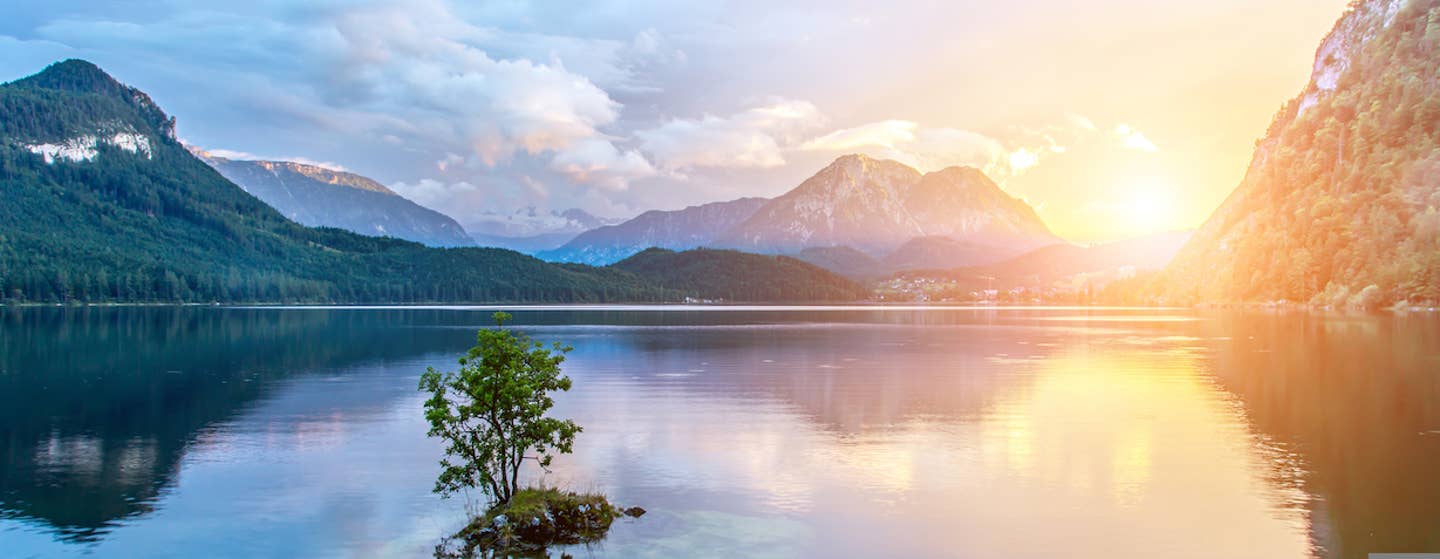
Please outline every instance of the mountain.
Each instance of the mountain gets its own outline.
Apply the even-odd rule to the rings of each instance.
[[[175,138],[174,123],[144,92],[120,84],[91,63],[68,59],[33,76],[0,86],[0,287],[7,301],[207,301],[322,302],[675,300],[676,295],[621,270],[552,265],[508,250],[470,248],[436,249],[398,239],[369,237],[333,228],[308,228],[297,224],[237,186],[188,152]]]
[[[1148,291],[1169,302],[1295,301],[1322,304],[1362,303],[1368,305],[1397,300],[1440,302],[1440,104],[1440,0],[1365,0],[1353,3],[1318,48],[1307,88],[1281,108],[1256,149],[1242,182],[1202,226],[1169,267],[1149,284]]]
[[[560,211],[541,212],[532,206],[508,214],[488,213],[472,220],[472,225],[468,228],[474,241],[481,246],[490,246],[514,250],[528,254],[533,254],[558,248],[581,233],[600,227],[622,223],[624,219],[603,218],[577,208]]]
[[[892,275],[900,271],[947,269],[988,264],[1014,257],[1016,248],[961,241],[942,236],[915,237],[894,250],[877,258],[859,250],[845,246],[829,247],[809,247],[790,256],[857,280],[872,280]]]
[[[579,233],[573,232],[557,232],[523,236],[492,235],[480,233],[471,233],[470,238],[479,246],[503,248],[531,255],[558,248],[576,237]]]
[[[877,256],[888,253],[917,237],[944,237],[973,244],[994,246],[1013,255],[1038,246],[1059,242],[1027,203],[1009,196],[979,170],[967,167],[953,167],[925,174],[892,160],[878,160],[862,155],[844,155],[788,193],[766,203],[749,218],[719,237],[716,246],[766,253],[794,253],[813,246],[849,246]]]
[[[928,236],[911,239],[878,261],[880,269],[890,272],[902,270],[948,268],[983,265],[1004,260],[1015,256],[1019,247],[959,240],[944,236]]]
[[[496,237],[527,237],[552,233],[578,233],[599,227],[623,222],[624,219],[603,218],[577,208],[573,208],[561,211],[552,210],[546,211],[532,206],[508,212],[488,211],[475,215],[465,216],[467,230],[474,234]]]
[[[393,237],[441,247],[474,246],[474,242],[460,225],[448,216],[416,204],[369,178],[316,166],[290,162],[234,160],[197,152],[199,156],[232,182],[277,210],[286,217],[303,225],[334,227],[366,235]]]
[[[1193,231],[1174,231],[1089,246],[1082,246],[1066,243],[1045,246],[1013,258],[987,264],[961,267],[945,270],[912,270],[902,273],[901,277],[953,281],[965,290],[992,288],[1004,290],[1019,287],[1038,289],[1082,290],[1088,285],[1095,287],[1120,278],[1132,277],[1139,272],[1156,271],[1165,267],[1192,235]]]
[[[1142,271],[1154,271],[1164,269],[1195,234],[1195,230],[1179,230],[1159,233],[1135,238],[1096,245],[1090,247],[1097,257],[1096,261],[1104,263],[1110,267],[1132,267]]]
[[[831,272],[790,257],[752,254],[728,250],[697,249],[679,252],[651,247],[616,263],[611,267],[644,277],[664,288],[677,291],[692,299],[723,300],[729,302],[847,302],[860,300],[868,296],[868,290],[850,280]]]
[[[849,247],[838,246],[836,247],[810,247],[790,256],[797,259],[845,276],[860,280],[868,280],[877,278],[888,274],[884,266],[875,258],[863,252]]]
[[[651,247],[679,250],[708,246],[720,234],[746,219],[768,200],[761,198],[743,198],[726,202],[717,202],[671,211],[648,211],[634,218],[619,224],[601,227],[583,233],[556,249],[540,252],[537,256],[548,261],[606,264],[618,261]]]
[[[551,213],[566,221],[566,229],[570,231],[581,232],[604,226],[614,225],[628,220],[624,218],[600,217],[579,208],[572,208]]]
[[[539,257],[552,261],[602,264],[616,261],[651,247],[681,250],[698,247],[731,248],[749,252],[790,254],[852,277],[872,277],[911,267],[943,267],[994,262],[1039,246],[1059,242],[1027,204],[1006,194],[977,169],[954,167],[926,175],[894,161],[872,159],[862,155],[843,156],[798,187],[776,199],[748,198],[695,206],[675,211],[650,211],[624,223],[587,231],[557,249],[536,253]],[[845,248],[867,254],[859,260]]]
[[[1071,244],[1060,244],[1043,247],[1011,259],[983,266],[964,267],[962,271],[1002,279],[1036,278],[1043,284],[1081,274],[1109,273],[1127,269],[1131,272],[1160,270],[1165,267],[1194,232],[1188,231],[1176,231],[1091,246],[1079,246]]]

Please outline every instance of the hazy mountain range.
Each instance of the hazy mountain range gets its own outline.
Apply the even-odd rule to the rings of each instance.
[[[619,224],[600,227],[584,232],[560,247],[537,254],[543,259],[562,262],[577,262],[591,264],[605,264],[623,259],[651,247],[675,250],[682,250],[713,245],[716,237],[747,219],[769,200],[762,198],[743,198],[726,202],[717,202],[671,211],[652,210]]]
[[[490,213],[469,217],[475,230],[462,237],[462,228],[447,216],[411,203],[377,182],[361,176],[298,163],[231,160],[197,153],[225,176],[296,221],[306,225],[336,227],[364,234],[393,236],[436,246],[492,246],[535,255],[547,261],[609,265],[651,248],[682,250],[704,247],[734,248],[757,253],[784,254],[855,278],[874,279],[905,270],[947,269],[995,264],[1043,246],[1063,245],[1027,203],[1009,196],[979,170],[957,166],[926,175],[897,162],[858,155],[842,156],[788,193],[774,199],[748,198],[705,204],[672,211],[652,210],[628,220],[604,219],[579,209],[545,211],[530,207],[507,213]]]
[[[603,218],[577,208],[560,211],[542,211],[532,206],[508,213],[490,212],[466,217],[471,225],[467,228],[477,244],[510,249],[529,254],[556,249],[582,233],[596,228],[622,223],[625,219]],[[602,262],[586,262],[607,264],[619,260],[618,258]]]
[[[376,181],[367,177],[314,165],[283,161],[237,160],[216,156],[202,150],[191,150],[224,176],[291,219],[304,225],[334,227],[362,234],[400,238],[438,247],[483,246],[509,249],[528,254],[557,248],[581,233],[625,220],[598,217],[583,210],[543,211],[530,206],[510,213],[495,212],[466,216],[471,223],[469,232],[450,216],[416,204]],[[609,264],[639,250],[610,259],[586,263]]]
[[[1083,290],[1085,285],[1100,286],[1110,281],[1148,271],[1157,271],[1166,267],[1180,248],[1192,237],[1194,231],[1176,231],[1156,234],[1122,241],[1083,246],[1068,243],[1048,245],[1002,261],[941,270],[908,269],[904,277],[942,279],[958,282],[960,288],[973,290],[987,288],[1010,289],[1018,287],[1041,290],[1070,282],[1066,289]]]
[[[473,246],[474,242],[454,219],[410,201],[372,179],[354,174],[295,162],[234,160],[216,156],[197,150],[196,155],[216,169],[223,176],[291,219],[303,225],[335,227],[366,235],[388,236],[440,247]]]
[[[535,255],[547,261],[608,265],[650,248],[681,250],[703,247],[732,248],[758,253],[787,254],[858,277],[875,277],[906,269],[947,268],[996,262],[1047,244],[1060,243],[1027,204],[1004,193],[995,183],[977,169],[956,167],[925,175],[897,162],[858,155],[843,156],[788,193],[774,199],[748,198],[705,204],[672,211],[651,210],[628,220],[604,219],[579,209],[545,211],[530,207],[507,213],[496,212],[464,217],[471,225],[468,233],[452,218],[409,201],[374,180],[354,174],[292,162],[231,160],[196,151],[201,158],[244,189],[302,225],[335,227],[363,234],[401,238],[433,246],[491,246]],[[845,249],[859,251],[844,264],[817,256]]]
[[[751,252],[794,255],[821,266],[836,265],[836,270],[870,276],[908,267],[947,267],[997,261],[1040,246],[1064,242],[1052,234],[1028,204],[1008,195],[977,169],[956,167],[925,175],[898,162],[849,154],[839,158],[794,189],[774,199],[750,198],[701,205],[673,211],[650,211],[621,224],[588,231],[555,250],[538,253],[549,260],[598,264],[613,262],[650,247],[677,249],[700,247],[732,248]],[[851,248],[861,254],[847,257],[845,264],[818,255]]]

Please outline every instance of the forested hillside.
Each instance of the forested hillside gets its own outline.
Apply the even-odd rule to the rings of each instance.
[[[676,291],[687,297],[738,302],[782,301],[787,302],[831,302],[855,301],[868,297],[869,291],[860,285],[834,273],[790,257],[752,254],[728,250],[696,249],[683,252],[652,248],[634,255],[611,266],[647,278],[663,288]]]
[[[1169,302],[1293,301],[1329,305],[1349,304],[1377,305],[1399,300],[1440,302],[1440,105],[1440,0],[1368,0],[1354,3],[1318,50],[1311,82],[1303,93],[1283,106],[1258,146],[1244,181],[1188,243],[1165,273],[1129,293],[1148,292]]]

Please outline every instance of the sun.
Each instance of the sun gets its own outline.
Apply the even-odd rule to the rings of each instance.
[[[1123,220],[1125,228],[1136,234],[1152,234],[1178,228],[1180,225],[1177,220],[1176,188],[1172,182],[1164,178],[1152,177],[1138,177],[1129,181],[1120,194],[1116,217]]]

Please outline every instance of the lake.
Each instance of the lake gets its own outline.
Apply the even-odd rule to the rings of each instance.
[[[604,543],[564,550],[577,557],[1364,557],[1367,552],[1440,552],[1440,318],[1434,314],[1362,315],[1162,309],[524,307],[512,309],[517,329],[575,347],[564,367],[575,388],[559,397],[554,413],[583,425],[573,455],[559,457],[545,484],[606,493],[619,504],[649,509],[644,518],[619,520]],[[0,557],[422,557],[465,520],[466,500],[431,494],[441,444],[426,438],[417,379],[427,366],[450,369],[494,310],[481,308],[0,308]]]

